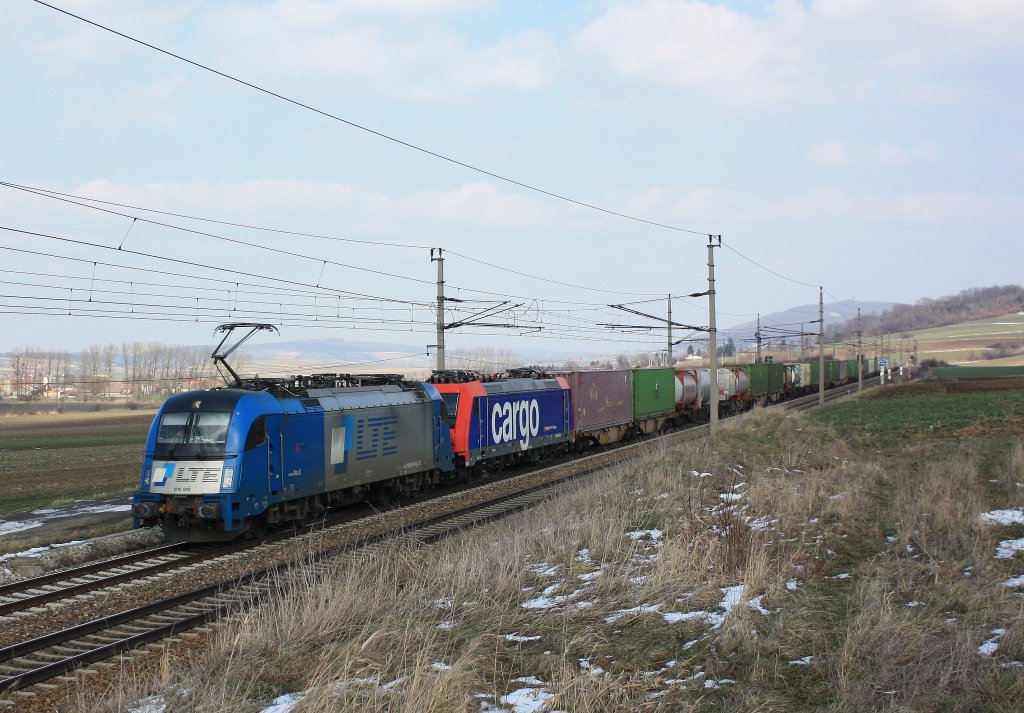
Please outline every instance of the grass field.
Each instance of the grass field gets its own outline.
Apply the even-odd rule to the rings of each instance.
[[[72,413],[0,418],[0,514],[30,510],[49,505],[63,504],[82,499],[93,499],[131,492],[136,485],[147,433],[155,411],[107,411],[91,413]]]
[[[261,711],[274,700],[306,713],[334,711],[821,711],[1017,711],[1024,700],[1024,623],[1021,613],[1024,561],[1013,543],[1024,537],[1024,524],[989,525],[979,517],[988,510],[1019,510],[1024,504],[1024,391],[1004,381],[892,386],[806,415],[758,411],[730,422],[708,443],[661,451],[597,477],[531,511],[431,546],[398,543],[350,558],[326,571],[306,571],[282,596],[218,629],[186,661],[157,655],[125,665],[119,681],[99,698],[83,692],[67,710],[128,710],[146,696],[169,710]]]
[[[951,364],[968,362],[983,365],[1024,365],[1024,355],[1017,354],[990,361],[984,358],[996,350],[990,348],[995,344],[1024,345],[1024,314],[1011,314],[1004,316],[911,332],[911,344],[916,338],[921,359],[933,358],[943,360]],[[892,335],[892,342],[896,344],[898,335]],[[903,345],[908,348],[906,338]]]

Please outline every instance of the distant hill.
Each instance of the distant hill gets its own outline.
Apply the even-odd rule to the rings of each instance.
[[[878,314],[872,314],[862,319],[863,335],[867,337],[883,334],[898,334],[999,317],[1024,311],[1024,288],[1017,285],[965,289],[957,294],[934,299],[924,298],[913,304],[895,304]],[[857,325],[854,319],[827,328],[828,337],[835,339],[847,339],[856,335]]]
[[[833,325],[839,324],[857,316],[857,309],[860,308],[862,316],[881,313],[894,307],[894,303],[878,301],[861,301],[852,300],[824,304],[823,309],[826,331]],[[790,325],[809,324],[818,320],[818,303],[793,307],[784,311],[761,315],[761,324],[763,329],[776,325]],[[722,330],[734,334],[752,334],[756,328],[756,319]]]

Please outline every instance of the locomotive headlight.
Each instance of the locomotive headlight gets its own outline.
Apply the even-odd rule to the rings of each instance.
[[[222,471],[221,490],[230,490],[234,487],[235,470],[235,466],[225,466]]]
[[[151,482],[152,470],[150,466],[143,467],[141,478],[143,487],[148,488]]]

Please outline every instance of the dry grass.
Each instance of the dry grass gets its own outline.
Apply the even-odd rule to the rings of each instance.
[[[892,453],[862,448],[821,421],[760,410],[726,425],[719,436],[706,444],[652,453],[520,515],[427,547],[402,542],[348,558],[327,569],[299,568],[282,585],[283,595],[217,629],[209,651],[155,676],[126,675],[102,700],[82,694],[74,703],[81,710],[121,711],[148,694],[161,694],[170,711],[256,711],[280,694],[304,692],[293,713],[332,711],[479,711],[483,705],[515,710],[509,693],[526,687],[548,697],[545,710],[600,711],[776,710],[1012,710],[1024,696],[1019,670],[1000,666],[1024,658],[1020,597],[1000,584],[1008,575],[1005,562],[992,559],[993,532],[978,525],[978,513],[996,505],[980,482],[978,455],[965,446],[956,459],[919,457],[894,469]],[[1024,448],[1019,441],[1002,456],[1007,479],[1023,483]],[[996,656],[981,656],[977,647],[1003,627]],[[728,614],[723,600],[742,591]]]

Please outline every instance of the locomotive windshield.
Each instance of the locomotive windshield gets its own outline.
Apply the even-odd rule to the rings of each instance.
[[[223,412],[190,411],[164,413],[160,420],[157,436],[155,456],[160,457],[190,457],[223,456],[231,413]]]

